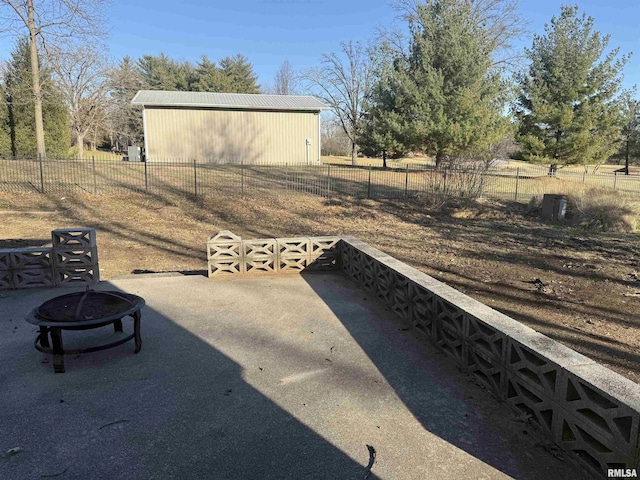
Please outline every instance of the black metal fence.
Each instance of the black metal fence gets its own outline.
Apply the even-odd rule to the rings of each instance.
[[[301,192],[327,197],[344,195],[361,198],[382,199],[413,199],[428,195],[439,195],[457,197],[476,197],[480,196],[527,202],[532,196],[547,193],[570,193],[588,188],[597,187],[640,194],[640,175],[628,176],[617,174],[601,174],[564,170],[557,171],[554,177],[548,177],[546,167],[521,169],[499,168],[483,169],[479,167],[440,169],[424,165],[404,165],[386,169],[372,166],[273,164],[221,164],[192,161],[125,162],[117,160],[76,159],[66,160],[0,159],[0,192],[30,191],[43,193],[70,194],[81,192],[93,194],[113,194],[135,192],[158,194],[169,192],[202,196],[217,194],[257,195],[276,191],[285,192]]]

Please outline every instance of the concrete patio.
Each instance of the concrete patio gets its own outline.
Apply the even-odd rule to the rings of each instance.
[[[66,374],[54,374],[50,357],[33,348],[37,328],[23,321],[29,311],[47,299],[82,288],[0,291],[0,477],[7,480],[48,477],[63,479],[107,478],[112,479],[366,479],[370,459],[369,444],[377,454],[369,478],[395,480],[515,478],[519,479],[586,478],[586,473],[569,461],[527,423],[473,382],[420,335],[409,329],[383,305],[340,273],[206,279],[200,276],[142,274],[99,284],[98,289],[117,289],[144,297],[147,303],[142,316],[142,352],[133,355],[133,341],[106,351],[65,358]],[[65,347],[89,344],[94,337],[115,335],[109,327],[92,332],[64,332]],[[125,334],[131,331],[131,320],[124,320]]]

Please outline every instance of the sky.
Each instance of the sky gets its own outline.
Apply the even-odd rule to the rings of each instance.
[[[377,29],[392,26],[397,15],[387,0],[185,0],[139,0],[135,1],[113,0],[107,12],[110,26],[108,42],[111,57],[116,61],[126,54],[136,59],[145,54],[156,55],[162,52],[177,60],[187,60],[195,64],[203,54],[213,61],[240,53],[246,56],[253,65],[260,85],[267,86],[273,83],[275,73],[284,60],[288,60],[296,70],[319,65],[322,53],[338,52],[342,41],[352,40],[365,42],[375,37]],[[563,3],[578,4],[580,10],[595,18],[595,29],[611,36],[609,47],[619,47],[622,54],[635,51],[625,69],[624,87],[629,88],[640,82],[640,0],[586,0],[577,2],[545,0],[520,0],[520,13],[528,20],[531,33],[543,33],[545,24],[558,14]],[[1,58],[7,58],[11,47],[6,36],[0,49]],[[521,47],[531,46],[530,37],[519,43]]]

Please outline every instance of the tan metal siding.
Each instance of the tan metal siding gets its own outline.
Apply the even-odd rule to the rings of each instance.
[[[319,142],[318,125],[319,115],[315,113],[301,112],[290,112],[231,110],[146,108],[145,113],[147,156],[148,160],[162,160],[191,159],[240,163],[306,163],[306,139],[310,139],[309,152],[309,162],[316,162]]]

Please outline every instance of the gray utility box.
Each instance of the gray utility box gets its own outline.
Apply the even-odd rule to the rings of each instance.
[[[552,194],[544,194],[542,205],[542,217],[549,220],[559,221],[564,220],[566,212],[567,203],[567,199],[566,195]]]
[[[128,149],[128,160],[132,162],[139,162],[144,161],[143,153],[142,151],[142,147],[134,146],[129,146]]]

